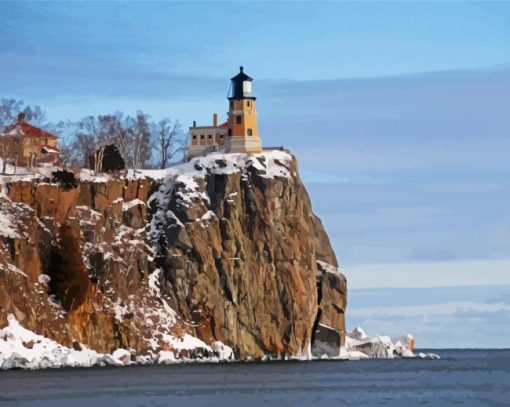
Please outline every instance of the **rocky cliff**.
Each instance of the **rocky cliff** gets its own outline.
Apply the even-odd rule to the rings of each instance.
[[[0,203],[0,327],[6,326],[11,314],[26,328],[70,347],[79,348],[83,345],[107,354],[119,348],[130,349],[133,354],[150,354],[161,350],[170,351],[177,357],[202,357],[214,352],[220,342],[232,348],[236,358],[241,360],[271,357],[311,357],[312,350],[317,355],[337,352],[343,343],[345,330],[346,284],[321,222],[313,213],[308,195],[299,178],[296,159],[284,152],[269,152],[258,155],[209,155],[166,170],[113,176],[93,177],[84,173],[75,189],[36,178],[4,178]]]

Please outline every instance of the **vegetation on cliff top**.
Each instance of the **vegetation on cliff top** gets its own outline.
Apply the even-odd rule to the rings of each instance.
[[[87,116],[78,121],[62,120],[57,123],[47,122],[45,111],[39,106],[24,105],[23,100],[7,99],[2,99],[0,106],[0,135],[4,128],[17,122],[18,113],[25,113],[27,121],[57,135],[62,167],[77,169],[81,167],[94,169],[89,158],[109,145],[115,145],[128,168],[167,168],[171,161],[177,159],[183,153],[185,145],[181,125],[178,120],[173,121],[169,118],[164,118],[156,122],[152,120],[150,115],[142,111],[137,111],[133,117],[118,111],[113,113],[94,116]],[[0,150],[0,161],[10,158],[2,155]]]

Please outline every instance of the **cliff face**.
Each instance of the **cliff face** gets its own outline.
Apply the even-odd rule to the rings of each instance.
[[[320,351],[326,344],[335,349],[342,344],[345,328],[346,285],[344,277],[338,272],[336,259],[320,220],[312,213],[309,197],[298,176],[296,160],[281,151],[251,156],[236,154],[207,156],[162,172],[146,171],[144,175],[113,178],[82,177],[77,188],[69,189],[35,180],[4,182],[4,195],[0,197],[0,292],[0,328],[6,324],[8,314],[13,314],[23,326],[68,346],[83,344],[101,352],[110,352],[118,348],[132,349],[139,354],[160,350],[173,350],[176,356],[196,356],[207,352],[207,346],[219,341],[231,347],[238,359],[259,358],[266,356],[310,356],[311,346]],[[204,346],[184,347],[182,339],[187,334],[204,341]]]

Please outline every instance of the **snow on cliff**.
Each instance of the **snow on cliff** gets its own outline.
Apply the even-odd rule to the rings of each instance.
[[[117,366],[152,363],[165,364],[191,361],[191,359],[179,359],[178,351],[182,349],[206,349],[212,356],[195,361],[217,362],[234,360],[232,349],[220,342],[215,342],[211,348],[199,339],[187,334],[183,337],[178,339],[167,335],[166,340],[171,343],[175,351],[160,351],[157,355],[135,356],[130,351],[123,349],[118,349],[111,354],[101,354],[78,343],[71,349],[45,337],[23,328],[13,315],[8,316],[8,326],[0,330],[0,369],[20,368],[25,369],[36,369],[66,367],[84,367],[112,365]],[[439,359],[438,355],[421,353],[416,354],[412,352],[414,340],[410,334],[393,340],[386,336],[375,335],[369,338],[361,328],[357,328],[347,334],[345,348],[340,349],[339,359],[359,360],[377,358],[381,359],[410,358]]]
[[[134,357],[131,352],[125,349],[117,349],[111,355],[96,352],[80,344],[73,345],[72,349],[24,328],[13,315],[8,315],[8,326],[0,330],[0,369],[11,369],[15,368],[30,369],[38,369],[64,367],[84,367],[114,365],[121,366],[137,363],[144,364],[152,362],[165,364],[190,361],[186,358],[180,359],[177,352],[168,351],[161,351],[155,356],[151,355]],[[210,362],[228,361],[233,359],[232,349],[220,342],[215,342],[212,349],[197,338],[187,335],[180,339],[168,336],[168,340],[174,345],[175,351],[182,349],[207,349],[212,356],[200,360]]]
[[[122,366],[137,363],[145,364],[153,362],[161,364],[175,363],[180,361],[175,353],[170,351],[160,351],[155,357],[151,355],[134,357],[128,350],[118,349],[111,354],[102,354],[89,349],[82,345],[78,345],[71,349],[22,327],[13,315],[8,316],[8,326],[0,331],[0,369],[10,369],[14,368],[33,369],[64,367],[83,367],[113,365]],[[396,357],[438,359],[438,355],[420,353],[415,355],[411,350],[414,340],[412,336],[408,335],[392,340],[388,337],[380,336],[368,337],[361,328],[357,328],[346,335],[346,347],[340,351],[340,359],[356,360],[374,358],[392,359]],[[175,350],[201,348],[207,350],[216,355],[202,360],[212,362],[233,360],[233,350],[220,342],[215,342],[212,349],[200,340],[189,335],[179,339],[168,336],[167,340],[172,344]],[[190,361],[184,358],[181,361]]]
[[[406,358],[439,359],[438,355],[430,353],[427,354],[423,353],[414,354],[414,337],[409,334],[393,339],[388,336],[375,335],[368,337],[362,328],[358,327],[346,334],[346,342],[345,346],[340,353],[340,358],[353,360],[364,359],[383,359]]]
[[[0,331],[0,368],[4,369],[17,368],[36,369],[52,367],[73,366],[79,366],[88,367],[93,365],[110,364],[124,364],[110,356],[99,354],[99,353],[81,346],[81,350],[70,349],[42,336],[36,334],[22,327],[13,315],[9,315],[8,320],[8,326]]]
[[[12,219],[12,215],[7,213],[0,213],[0,235],[8,237],[13,239],[17,237],[18,237],[14,224],[14,220]]]
[[[292,156],[286,152],[280,151],[271,151],[262,153],[250,155],[246,154],[229,154],[215,153],[202,157],[198,157],[194,158],[188,162],[168,169],[166,175],[167,176],[185,175],[194,178],[203,178],[207,172],[214,174],[231,174],[252,167],[257,170],[262,174],[265,172],[265,177],[269,178],[280,177],[290,177],[290,173],[285,164],[292,161]]]
[[[194,158],[188,162],[177,165],[164,170],[141,170],[135,174],[131,173],[127,176],[142,176],[150,178],[164,180],[158,191],[152,194],[147,203],[148,205],[157,208],[148,229],[149,240],[156,241],[165,227],[169,228],[173,225],[183,226],[181,222],[172,211],[168,210],[170,199],[175,200],[178,206],[184,208],[192,206],[195,201],[202,201],[209,207],[209,198],[198,183],[210,174],[224,175],[242,172],[243,175],[252,168],[256,170],[259,176],[266,178],[284,177],[288,178],[292,175],[288,169],[293,158],[290,154],[282,151],[270,151],[259,154],[236,154],[213,153],[206,156]],[[205,221],[215,216],[213,212],[207,211],[198,221]],[[178,190],[174,198],[170,192],[175,189],[175,185],[183,185]]]
[[[286,164],[292,160],[292,155],[283,151],[274,150],[256,154],[232,153],[212,153],[206,156],[194,158],[187,162],[172,166],[166,169],[156,170],[147,169],[133,170],[127,170],[125,179],[133,179],[150,178],[156,180],[162,180],[166,178],[175,178],[179,177],[179,181],[185,182],[187,180],[195,178],[203,178],[208,172],[212,174],[231,174],[242,170],[251,167],[265,173],[266,178],[283,177],[288,177],[291,175],[288,170]],[[92,171],[87,169],[82,169],[79,177],[82,181],[103,182],[107,181],[112,175],[106,174],[94,175]]]

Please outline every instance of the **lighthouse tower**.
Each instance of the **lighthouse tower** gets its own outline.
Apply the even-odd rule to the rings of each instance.
[[[256,105],[256,99],[252,94],[252,78],[245,74],[242,65],[238,74],[231,79],[231,90],[228,98],[229,102],[228,120],[221,124],[218,123],[218,114],[213,114],[212,125],[199,126],[193,121],[193,126],[189,128],[189,141],[186,156],[188,160],[198,156],[203,156],[214,152],[231,153],[258,153],[262,151],[261,142],[258,131]]]
[[[243,152],[254,153],[258,153],[262,151],[261,142],[258,131],[256,105],[256,99],[252,94],[252,78],[244,73],[242,65],[238,74],[231,79],[231,89],[229,98],[228,127],[228,133],[226,141],[226,151],[233,153]]]

